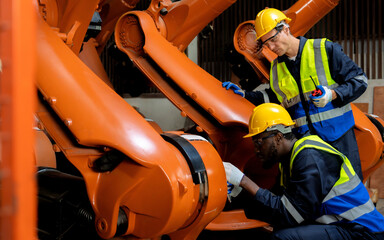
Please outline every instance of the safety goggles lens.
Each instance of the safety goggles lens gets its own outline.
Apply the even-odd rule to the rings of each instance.
[[[260,147],[266,139],[267,139],[276,135],[278,133],[273,133],[265,137],[259,138],[254,138],[252,139],[254,143],[255,144]]]

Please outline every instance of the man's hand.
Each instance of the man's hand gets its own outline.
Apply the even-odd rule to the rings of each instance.
[[[230,163],[228,162],[223,162],[225,170],[227,181],[232,184],[236,187],[239,187],[241,181],[244,175],[244,173],[242,172],[236,167]]]
[[[243,90],[237,85],[231,82],[227,81],[222,83],[222,87],[226,88],[226,90],[229,90],[230,89],[234,91],[234,93],[235,93],[243,97],[245,96],[245,94],[244,90]]]
[[[232,184],[228,182],[227,183],[227,190],[228,200],[231,201],[231,199],[238,196],[242,190],[243,189],[239,186],[235,186]]]
[[[319,96],[313,96],[311,95],[310,97],[315,106],[319,107],[323,107],[327,105],[328,103],[332,101],[332,91],[325,86],[322,86],[320,85],[316,87],[320,90],[321,90],[322,94]]]

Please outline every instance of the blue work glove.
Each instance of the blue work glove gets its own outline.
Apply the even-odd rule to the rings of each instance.
[[[242,190],[243,189],[239,186],[235,186],[227,181],[227,193],[228,199],[231,203],[232,198],[237,197]]]
[[[222,83],[222,87],[226,88],[226,90],[229,90],[230,89],[234,91],[234,93],[235,93],[243,97],[245,96],[245,94],[244,90],[243,90],[237,85],[231,82],[227,81]]]
[[[319,96],[315,96],[311,95],[310,97],[315,106],[319,107],[323,107],[327,105],[328,103],[332,101],[332,91],[325,86],[323,86],[320,85],[316,87],[321,91],[321,95]]]

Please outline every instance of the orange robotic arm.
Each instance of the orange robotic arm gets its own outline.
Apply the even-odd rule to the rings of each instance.
[[[42,95],[40,108],[37,114],[41,126],[55,142],[56,150],[63,152],[66,157],[80,172],[85,182],[89,199],[95,214],[95,224],[97,233],[104,238],[110,238],[116,235],[119,209],[123,210],[126,216],[127,226],[119,232],[124,235],[130,234],[143,238],[154,237],[169,233],[196,237],[205,226],[219,214],[224,205],[226,198],[225,176],[220,157],[209,142],[201,139],[191,143],[178,135],[171,137],[184,143],[181,147],[174,142],[165,140],[139,114],[88,68],[77,57],[45,22],[39,19],[37,38],[38,44],[37,86]],[[99,163],[112,153],[111,149],[121,153],[115,166],[104,168]],[[193,165],[197,160],[198,166]]]

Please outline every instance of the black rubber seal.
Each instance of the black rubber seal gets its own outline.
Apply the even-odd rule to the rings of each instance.
[[[196,185],[197,184],[205,183],[205,176],[204,178],[206,171],[205,166],[198,152],[189,141],[178,135],[170,133],[161,134],[164,140],[170,143],[176,147],[183,155],[187,162],[191,172],[193,181]]]

